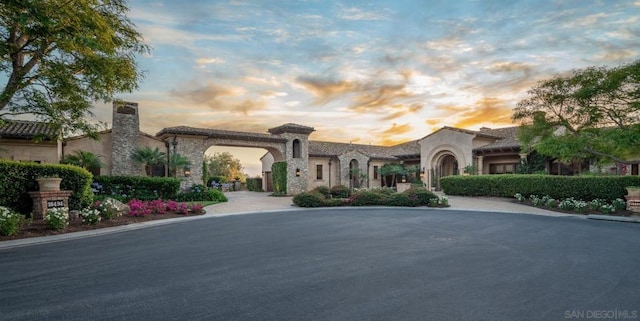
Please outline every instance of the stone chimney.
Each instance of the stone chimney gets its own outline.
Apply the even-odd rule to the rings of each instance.
[[[113,101],[112,132],[111,175],[141,175],[141,165],[136,163],[132,160],[132,156],[137,148],[139,137],[139,124],[138,103],[119,101]]]

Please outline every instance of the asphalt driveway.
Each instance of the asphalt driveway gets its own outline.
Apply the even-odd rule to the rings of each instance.
[[[295,211],[209,218],[70,241],[0,250],[0,320],[11,320],[544,320],[593,319],[597,316],[627,316],[627,320],[640,319],[640,257],[637,250],[640,239],[640,224],[597,221],[575,218],[427,209],[371,208],[351,208]]]

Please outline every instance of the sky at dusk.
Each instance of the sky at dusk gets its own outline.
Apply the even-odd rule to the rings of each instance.
[[[445,125],[469,129],[510,126],[513,108],[538,81],[574,69],[600,65],[615,66],[640,59],[640,1],[539,0],[525,1],[435,0],[307,1],[226,1],[204,0],[180,1],[129,0],[130,17],[153,52],[137,60],[146,75],[138,91],[117,98],[140,103],[141,130],[153,135],[164,127],[183,125],[195,127],[260,132],[290,122],[315,127],[311,140],[390,145],[420,138]],[[97,105],[95,112],[99,120],[110,122],[111,106]],[[265,150],[254,150],[253,164]]]

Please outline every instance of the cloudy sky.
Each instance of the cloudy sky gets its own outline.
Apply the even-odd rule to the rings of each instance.
[[[537,81],[574,69],[597,65],[614,66],[640,59],[640,1],[542,0],[521,1],[513,0],[390,0],[344,1],[319,0],[281,1],[244,0],[230,1],[202,0],[180,1],[130,0],[130,17],[153,50],[151,54],[139,59],[139,64],[147,73],[139,91],[118,97],[140,103],[142,130],[154,134],[164,127],[182,125],[197,127],[262,132],[288,122],[315,127],[311,139],[332,141],[390,145],[422,137],[444,125],[477,130],[481,126],[502,127],[512,125],[510,118],[516,104]],[[102,120],[110,122],[110,106],[97,106],[96,114]]]

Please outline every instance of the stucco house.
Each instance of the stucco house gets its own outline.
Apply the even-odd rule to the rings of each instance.
[[[164,128],[155,135],[150,135],[140,131],[140,123],[137,103],[125,102],[114,102],[112,128],[101,133],[99,142],[84,135],[62,139],[47,124],[25,121],[12,121],[0,128],[0,158],[47,163],[58,163],[65,155],[77,150],[88,151],[100,156],[106,166],[93,174],[102,175],[145,175],[143,165],[133,162],[131,157],[137,148],[147,146],[161,150],[167,154],[178,153],[190,159],[193,164],[200,164],[207,149],[214,145],[260,148],[267,150],[262,159],[263,188],[269,192],[272,186],[271,167],[274,162],[287,161],[287,193],[295,194],[321,186],[380,187],[383,182],[379,169],[387,163],[399,163],[419,167],[419,178],[427,188],[439,189],[439,178],[450,175],[465,174],[465,170],[473,170],[479,175],[515,173],[522,159],[529,155],[522,152],[517,138],[518,126],[494,129],[484,127],[477,131],[452,127],[444,127],[421,138],[393,146],[381,146],[308,140],[314,128],[302,125],[289,123],[269,129],[267,133],[253,133],[183,126]],[[202,166],[192,166],[191,170],[178,173],[184,188],[203,182]],[[568,165],[546,160],[545,169],[551,174],[572,174],[572,169]],[[612,168],[617,173],[638,175],[638,163],[627,170]],[[166,176],[166,168],[157,168],[153,173],[158,176]],[[353,176],[353,169],[358,169],[362,176]],[[35,137],[42,138],[36,142]]]

